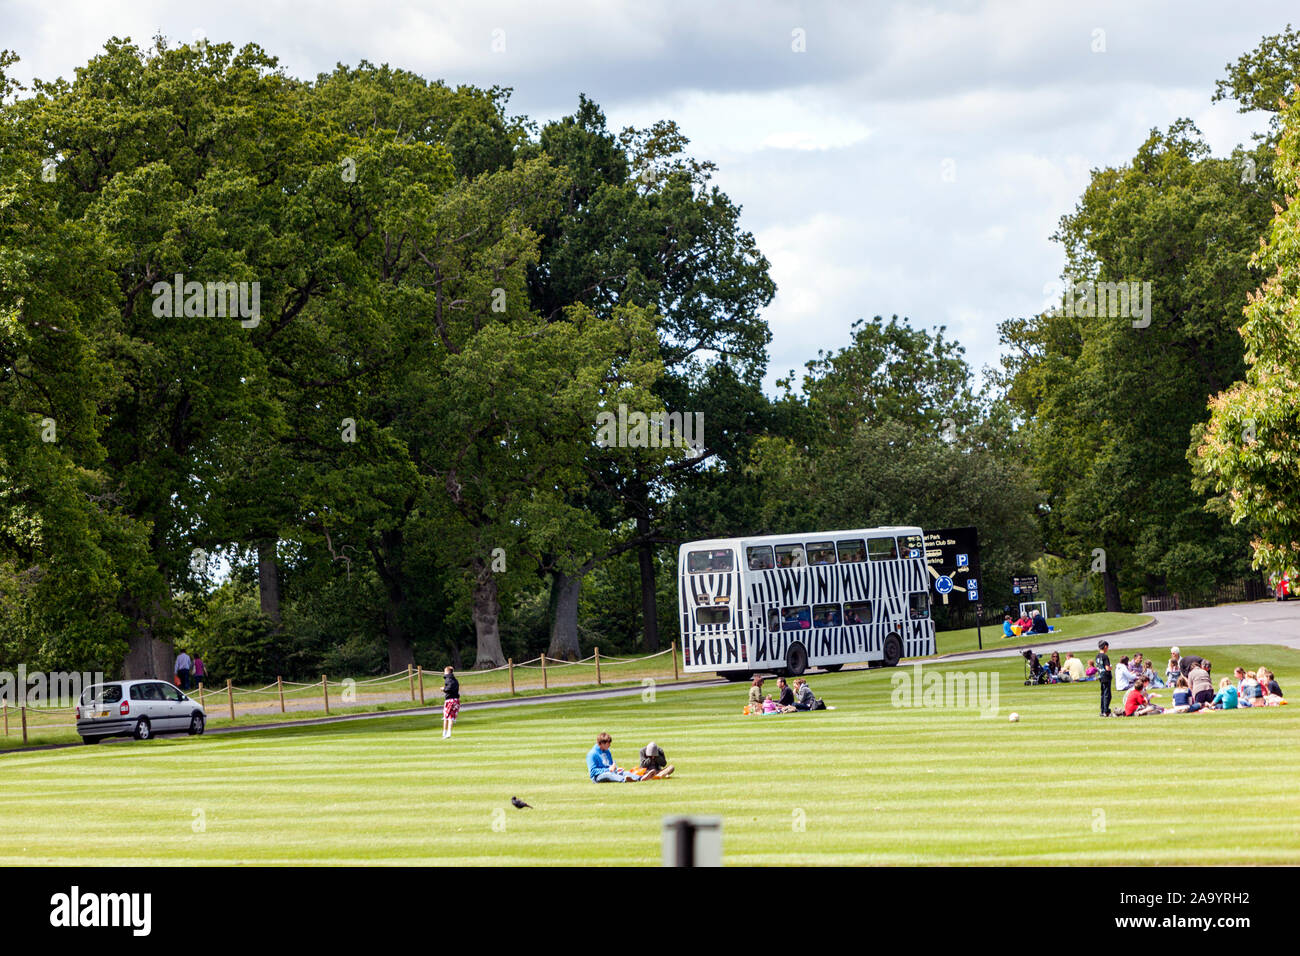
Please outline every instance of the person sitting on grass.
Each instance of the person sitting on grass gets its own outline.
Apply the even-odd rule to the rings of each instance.
[[[1084,681],[1090,681],[1098,679],[1099,671],[1095,664],[1090,660],[1086,666]]]
[[[1238,666],[1233,673],[1237,682],[1238,702],[1240,707],[1250,707],[1258,704],[1262,705],[1263,694],[1255,672],[1248,672]]]
[[[1049,626],[1045,618],[1036,610],[1033,615],[1031,626],[1031,633],[1043,634],[1049,632]]]
[[[1063,679],[1067,678],[1071,682],[1078,682],[1086,680],[1086,671],[1083,662],[1074,656],[1072,652],[1067,652],[1066,657],[1062,664],[1062,669]]]
[[[587,755],[587,763],[590,779],[594,782],[637,782],[652,778],[656,775],[652,772],[641,777],[616,765],[611,750],[612,736],[604,731],[598,735],[596,744]]]
[[[1166,684],[1171,687],[1176,686],[1179,678],[1184,676],[1179,666],[1178,658],[1171,656],[1166,670],[1164,679]]]
[[[1285,703],[1284,696],[1273,672],[1261,666],[1257,672],[1259,682],[1264,693],[1263,701],[1267,705],[1271,706]]]
[[[1020,618],[1016,623],[1016,626],[1020,628],[1020,634],[1023,635],[1029,633],[1032,627],[1033,623],[1027,614],[1023,613]]]
[[[781,712],[794,712],[795,697],[788,685],[785,678],[782,677],[778,679],[778,705],[781,709]]]
[[[1058,651],[1053,651],[1050,655],[1049,660],[1046,665],[1047,671],[1054,680],[1058,680],[1062,672],[1061,664]]]
[[[632,772],[645,779],[663,779],[671,775],[674,771],[674,766],[667,763],[666,753],[655,742],[649,742],[640,752],[640,765]]]
[[[1166,711],[1166,713],[1181,713],[1194,712],[1201,709],[1201,705],[1192,701],[1190,688],[1187,678],[1179,675],[1176,680],[1172,696],[1173,706]]]
[[[1156,673],[1150,661],[1144,661],[1142,675],[1145,679],[1147,687],[1154,688],[1163,688],[1167,686]]]
[[[1203,705],[1208,705],[1213,699],[1215,695],[1212,681],[1209,674],[1209,662],[1199,658],[1197,663],[1190,667],[1187,677],[1192,695],[1193,702]]]
[[[796,678],[795,685],[795,699],[794,709],[797,711],[808,711],[816,709],[816,700],[807,683],[803,678]]]
[[[1129,690],[1134,686],[1135,676],[1130,667],[1130,658],[1127,656],[1122,656],[1115,670],[1116,689],[1121,692],[1125,692]]]
[[[1161,713],[1161,709],[1154,704],[1143,692],[1145,687],[1145,679],[1140,677],[1135,679],[1133,686],[1126,696],[1125,700],[1124,711],[1125,716],[1142,716]]]
[[[763,677],[755,675],[753,679],[748,694],[748,711],[750,715],[758,714],[762,708],[762,693]]]
[[[1010,638],[1016,636],[1013,627],[1011,616],[1009,614],[1004,616],[1003,631],[1003,638]]]
[[[783,712],[781,706],[774,701],[770,695],[767,695],[762,705],[761,710],[764,715]]]
[[[1230,678],[1225,677],[1220,680],[1219,691],[1211,702],[1208,709],[1219,710],[1226,710],[1237,709],[1238,705],[1237,689],[1233,686]]]

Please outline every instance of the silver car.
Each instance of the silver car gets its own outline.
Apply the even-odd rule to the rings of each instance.
[[[203,734],[206,721],[204,708],[173,685],[164,681],[146,679],[117,681],[92,686],[84,691],[76,709],[77,731],[85,744],[93,744],[106,737],[131,736],[139,740],[147,740],[160,733],[187,732],[191,735]]]

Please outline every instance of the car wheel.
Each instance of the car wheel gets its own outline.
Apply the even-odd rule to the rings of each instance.
[[[83,744],[90,745],[99,743],[102,738],[97,736],[83,736],[82,739]]]
[[[896,634],[889,634],[885,640],[883,648],[884,658],[882,662],[883,666],[889,667],[893,667],[897,665],[902,655],[903,649],[901,638]]]
[[[133,734],[134,738],[138,740],[147,740],[151,738],[151,726],[148,719],[141,717],[136,725]]]
[[[838,672],[842,669],[843,665],[842,663],[838,663],[834,664],[830,664],[822,665],[822,670],[830,673],[834,673]]]
[[[803,644],[799,642],[794,642],[787,651],[785,673],[789,676],[801,676],[808,667],[808,657],[807,652]]]
[[[192,714],[188,732],[191,735],[201,735],[204,733],[205,725],[204,715],[198,713]]]

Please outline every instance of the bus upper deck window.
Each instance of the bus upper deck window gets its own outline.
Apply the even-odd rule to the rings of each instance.
[[[776,546],[775,550],[776,564],[778,568],[797,568],[807,566],[804,551],[801,545],[794,545],[784,545]]]
[[[729,549],[716,549],[718,550],[695,551],[689,552],[687,563],[689,573],[724,572],[731,572],[734,567],[734,553]]]
[[[807,555],[809,565],[827,565],[836,563],[834,543],[830,542],[816,542],[807,544]]]
[[[911,535],[898,538],[899,554],[900,557],[912,559],[924,557],[924,543],[922,537],[915,535]]]
[[[748,548],[747,553],[749,570],[754,571],[772,569],[774,565],[772,546],[756,546]]]
[[[891,536],[881,538],[870,538],[867,543],[869,556],[872,561],[892,560],[897,558],[896,541]]]
[[[917,592],[910,595],[910,617],[914,620],[923,620],[929,618],[929,597],[927,593],[923,592]]]
[[[840,563],[853,563],[865,561],[865,547],[862,539],[852,539],[838,542],[838,555]]]

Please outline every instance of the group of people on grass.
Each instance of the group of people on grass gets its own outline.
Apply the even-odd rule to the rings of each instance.
[[[806,681],[801,677],[795,678],[793,691],[782,676],[777,679],[778,691],[777,699],[773,700],[771,694],[764,695],[762,689],[765,678],[755,674],[749,690],[748,701],[742,713],[749,715],[761,715],[825,709],[825,704],[814,696]]]
[[[1274,674],[1266,666],[1250,671],[1238,666],[1231,677],[1224,676],[1219,681],[1216,693],[1210,661],[1197,655],[1182,655],[1178,647],[1173,647],[1163,680],[1155,675],[1149,661],[1143,661],[1140,652],[1133,657],[1123,656],[1113,670],[1107,653],[1108,643],[1102,640],[1094,663],[1101,682],[1101,716],[1138,716],[1232,710],[1244,707],[1276,706],[1287,703]],[[1172,688],[1171,703],[1165,708],[1155,702],[1151,688]],[[1117,690],[1124,695],[1122,709],[1110,710],[1112,678]]]
[[[1010,614],[1004,615],[1003,632],[1004,638],[1015,637],[1030,633],[1043,634],[1050,632],[1050,628],[1046,620],[1039,611],[1035,610],[1032,616],[1022,613],[1018,620],[1013,621]]]
[[[654,779],[665,779],[674,772],[674,765],[668,764],[666,754],[661,747],[652,741],[640,750],[640,763],[636,768],[625,769],[617,765],[611,750],[612,738],[608,732],[602,732],[597,735],[596,743],[587,755],[587,766],[590,779],[594,782],[642,782]]]

